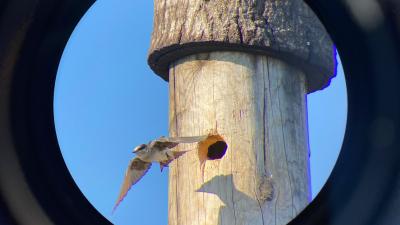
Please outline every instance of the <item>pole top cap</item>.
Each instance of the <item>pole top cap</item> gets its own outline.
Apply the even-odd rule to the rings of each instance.
[[[153,32],[148,57],[148,63],[152,70],[164,80],[168,81],[168,73],[170,64],[183,57],[194,54],[216,51],[239,51],[272,56],[280,59],[304,71],[307,79],[307,92],[310,93],[324,88],[329,85],[331,78],[335,77],[336,65],[336,51],[330,38],[320,21],[307,5],[301,0],[270,0],[254,2],[250,0],[232,1],[215,0],[211,1],[197,0],[170,0],[168,1],[155,1]]]

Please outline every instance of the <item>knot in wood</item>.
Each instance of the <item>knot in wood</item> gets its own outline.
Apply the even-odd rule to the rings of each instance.
[[[261,203],[265,201],[271,201],[273,198],[273,192],[274,190],[273,185],[272,178],[265,175],[261,175],[257,180],[257,197],[260,202],[261,200]]]

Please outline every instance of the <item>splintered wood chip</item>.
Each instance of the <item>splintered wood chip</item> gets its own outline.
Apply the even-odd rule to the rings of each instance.
[[[203,141],[199,142],[199,146],[198,155],[200,163],[200,168],[203,175],[204,173],[204,169],[206,160],[210,160],[221,159],[224,155],[225,154],[227,149],[227,145],[223,138],[220,135],[216,134],[211,134]]]

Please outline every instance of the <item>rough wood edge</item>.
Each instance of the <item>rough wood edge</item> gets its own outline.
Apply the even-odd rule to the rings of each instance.
[[[306,74],[307,84],[307,93],[311,93],[325,88],[329,85],[332,78],[336,76],[336,71],[337,63],[334,59],[334,64],[332,68],[326,67],[322,67],[318,65],[314,65],[307,61],[295,56],[290,52],[285,52],[281,49],[278,51],[268,47],[264,47],[230,43],[214,41],[210,41],[206,42],[196,42],[171,45],[151,52],[148,57],[148,63],[151,69],[159,76],[166,81],[169,80],[168,72],[171,63],[183,57],[199,53],[204,53],[218,51],[247,52],[259,55],[265,55],[274,57],[283,60],[289,64],[299,68]],[[336,58],[336,50],[334,46],[332,46],[332,55],[335,60]]]

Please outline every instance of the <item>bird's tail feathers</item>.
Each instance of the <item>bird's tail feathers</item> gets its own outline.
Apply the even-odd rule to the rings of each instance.
[[[191,150],[187,150],[185,151],[173,151],[174,159],[176,159],[183,155],[189,151]]]
[[[201,136],[195,136],[179,137],[172,137],[168,138],[169,141],[181,143],[193,143],[203,141],[209,136],[207,135],[203,135]]]

